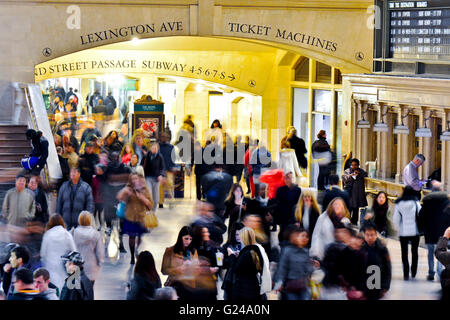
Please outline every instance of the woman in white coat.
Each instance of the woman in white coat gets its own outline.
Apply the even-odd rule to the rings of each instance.
[[[323,260],[327,246],[335,241],[334,230],[339,223],[350,224],[350,220],[349,219],[350,215],[343,199],[339,197],[337,197],[330,202],[325,212],[321,214],[317,220],[313,233],[312,238],[310,252],[310,256],[318,258],[319,260]]]
[[[86,275],[92,283],[93,286],[101,269],[101,267],[104,261],[104,257],[105,249],[101,233],[95,229],[92,225],[93,218],[92,214],[87,211],[82,211],[79,216],[78,221],[79,225],[73,232],[73,238],[78,249],[85,262],[83,266]]]
[[[415,278],[417,272],[418,262],[418,249],[420,238],[419,232],[416,220],[421,209],[421,205],[416,196],[416,192],[410,186],[406,186],[401,197],[395,201],[395,207],[393,219],[393,222],[398,231],[398,235],[400,240],[402,259],[404,280],[409,280],[409,275],[410,267],[408,259],[408,244],[411,243],[412,258],[411,269],[411,277]]]
[[[65,228],[65,224],[62,216],[58,214],[54,214],[50,218],[47,224],[46,231],[44,234],[40,254],[43,267],[49,271],[50,275],[50,281],[61,291],[64,285],[65,280],[68,276],[61,258],[64,255],[72,251],[77,251],[76,246],[72,236]]]
[[[301,184],[301,179],[303,176],[300,170],[297,159],[294,149],[290,149],[290,143],[286,140],[281,141],[281,148],[279,156],[278,168],[283,170],[285,173],[289,172],[293,172],[293,183]]]

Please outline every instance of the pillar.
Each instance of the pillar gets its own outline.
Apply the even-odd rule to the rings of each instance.
[[[425,163],[423,165],[422,173],[423,179],[427,179],[436,168],[436,142],[438,137],[436,137],[436,121],[434,118],[430,118],[426,123],[426,126],[431,129],[433,135],[429,138],[422,138],[423,143],[422,146],[422,151],[426,159]],[[428,110],[424,112],[425,119],[431,117],[431,112],[432,111]]]
[[[450,166],[449,162],[450,156],[450,141],[442,141],[442,145],[441,166],[441,182],[443,183],[442,187],[444,191],[450,192]],[[448,126],[448,121],[450,121],[450,112],[446,112],[448,113],[444,113],[444,115],[442,119],[442,131],[445,131],[449,129]]]
[[[391,174],[391,159],[392,155],[390,151],[391,150],[393,137],[392,136],[392,113],[387,113],[382,119],[382,114],[386,113],[389,107],[386,105],[380,104],[379,109],[379,119],[378,121],[382,122],[382,121],[388,125],[388,132],[378,132],[377,135],[377,166],[377,178],[383,179],[390,178]]]

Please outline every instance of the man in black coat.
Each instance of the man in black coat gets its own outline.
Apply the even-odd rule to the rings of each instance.
[[[366,284],[364,292],[365,298],[368,300],[377,300],[382,298],[386,293],[389,290],[392,276],[392,270],[389,252],[385,245],[378,239],[377,233],[375,225],[369,223],[364,226],[364,243],[360,251],[364,254],[365,267],[364,269],[366,276]],[[376,265],[380,271],[380,277],[379,286],[377,289],[377,278],[376,269],[369,269]]]
[[[153,204],[154,204],[153,209],[156,212],[159,201],[160,189],[160,183],[164,181],[164,177],[166,176],[166,169],[163,157],[159,150],[159,143],[153,143],[149,152],[142,158],[141,163],[143,167],[147,184],[148,187],[152,194]]]
[[[448,221],[450,210],[450,201],[446,192],[441,192],[441,184],[436,181],[432,181],[432,192],[423,198],[423,204],[419,214],[419,225],[423,231],[428,251],[428,275],[427,280],[432,281],[434,280],[434,254],[439,238],[450,225],[450,221]],[[438,276],[441,272],[443,266],[437,261],[437,268]]]
[[[279,241],[282,242],[283,238],[283,234],[286,227],[290,224],[295,223],[295,209],[301,194],[301,190],[298,186],[293,183],[292,176],[292,172],[288,172],[285,176],[285,181],[286,185],[281,187],[277,189],[275,198],[276,202],[274,213],[274,222],[280,226]]]
[[[66,271],[69,276],[64,283],[60,296],[60,300],[94,300],[94,294],[92,282],[88,278],[85,273],[83,269],[84,261],[80,253],[73,251],[61,257],[65,264]]]
[[[96,173],[96,166],[99,162],[99,156],[95,152],[95,146],[93,142],[89,142],[86,146],[84,154],[79,157],[79,164],[81,175],[82,180],[89,184],[92,189],[92,183],[93,177]]]
[[[293,127],[289,127],[288,129],[288,133],[287,140],[289,143],[291,148],[295,150],[295,152],[299,166],[303,168],[307,168],[307,160],[305,156],[307,152],[305,141],[297,136],[297,130]]]
[[[335,198],[339,197],[343,199],[348,209],[350,208],[350,199],[348,194],[346,191],[342,191],[338,186],[339,182],[339,176],[337,175],[331,175],[329,179],[330,185],[331,185],[331,189],[325,191],[325,194],[323,198],[322,205],[322,211],[326,210],[330,202]]]
[[[217,165],[216,168],[203,175],[201,183],[203,193],[204,193],[207,201],[214,205],[216,215],[223,219],[226,207],[225,202],[227,196],[231,188],[233,183],[233,179],[231,175],[224,170],[221,165]]]
[[[368,175],[364,170],[359,167],[360,163],[358,159],[354,158],[351,162],[351,167],[343,172],[345,173],[342,178],[344,185],[344,189],[349,193],[350,197],[350,206],[349,211],[351,211],[351,220],[352,224],[357,225],[359,217],[359,208],[368,206],[365,190],[365,179]]]
[[[319,161],[319,173],[317,182],[317,186],[318,190],[324,191],[325,187],[328,183],[329,176],[331,172],[330,164],[332,159],[332,155],[330,146],[326,139],[326,130],[320,130],[317,136],[318,139],[313,143],[312,147],[313,157],[316,159],[324,159]]]

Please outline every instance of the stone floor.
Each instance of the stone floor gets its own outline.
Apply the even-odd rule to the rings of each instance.
[[[182,226],[190,223],[194,213],[195,200],[189,200],[189,193],[186,199],[166,200],[165,208],[157,210],[157,214],[159,221],[159,226],[149,234],[145,236],[139,250],[148,250],[153,254],[157,268],[163,284],[166,279],[160,272],[162,260],[165,248],[171,246],[175,243],[178,232]],[[391,257],[393,268],[393,277],[390,290],[385,298],[389,300],[433,300],[439,298],[440,285],[438,281],[430,282],[426,280],[427,272],[428,268],[427,263],[427,250],[419,247],[419,266],[417,276],[415,280],[403,281],[400,247],[399,241],[388,239],[387,242]],[[125,299],[126,293],[126,285],[132,275],[133,269],[133,265],[129,265],[130,257],[129,253],[122,253],[119,258],[111,258],[107,257],[101,273],[95,284],[95,299],[106,300],[120,300]],[[128,238],[124,235],[124,240],[125,246],[128,252]],[[268,298],[272,300],[277,298],[277,294],[269,294]],[[222,296],[220,291],[218,296],[220,300]]]

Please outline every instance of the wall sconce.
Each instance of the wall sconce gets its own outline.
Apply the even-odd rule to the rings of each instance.
[[[381,123],[375,123],[373,129],[374,132],[388,132],[389,130],[388,124],[384,123],[384,116],[389,112],[390,108],[389,105],[386,110],[386,112],[381,115]]]
[[[362,114],[363,119],[358,121],[356,125],[357,129],[369,129],[371,127],[369,121],[365,120],[364,115],[369,112],[367,107],[366,111],[363,111]]]
[[[443,141],[450,141],[450,121],[447,121],[447,130],[443,132],[442,133],[440,137],[440,140]]]
[[[426,125],[422,128],[418,128],[415,133],[415,136],[418,137],[432,137],[432,134],[431,129],[427,128],[426,124],[427,122],[427,120],[431,119],[431,117],[433,113],[433,111],[431,111],[429,117],[424,119],[424,124]]]
[[[409,134],[409,130],[408,126],[405,126],[403,122],[403,119],[407,118],[411,112],[411,109],[408,109],[408,111],[406,115],[405,116],[401,116],[401,125],[396,125],[393,130],[393,133],[396,134]]]

